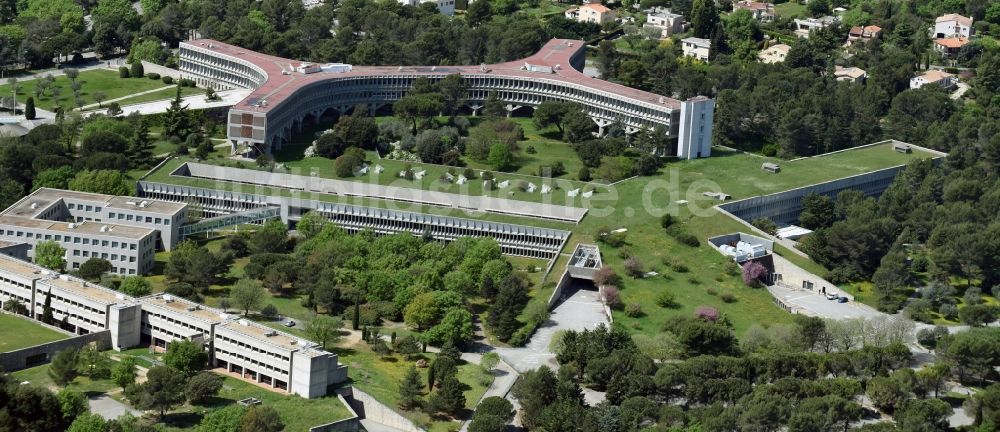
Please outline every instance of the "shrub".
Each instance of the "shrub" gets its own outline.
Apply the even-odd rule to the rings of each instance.
[[[752,226],[753,226],[768,234],[772,235],[776,234],[777,226],[774,221],[769,218],[759,218],[755,219],[751,222]]]
[[[718,292],[715,288],[707,288],[706,291],[706,293],[710,295],[715,296],[719,293]]]
[[[130,77],[130,73],[128,68],[124,66],[120,66],[122,67],[119,67],[119,77],[122,78],[128,78]]]
[[[672,270],[678,273],[688,273],[689,269],[678,257],[674,256],[667,258],[666,256],[664,259],[664,264],[668,265]]]
[[[589,167],[581,167],[581,168],[578,173],[578,179],[581,181],[587,182],[591,181],[592,178]]]
[[[636,318],[644,315],[640,303],[629,303],[625,308],[625,314],[630,317]]]
[[[933,304],[930,300],[924,299],[913,299],[904,309],[904,314],[909,318],[913,320],[928,323],[933,322],[933,318],[930,313],[932,310]]]
[[[612,308],[617,308],[620,304],[620,298],[619,291],[617,287],[613,285],[609,285],[602,288],[601,293],[602,299],[606,305]]]
[[[736,297],[732,294],[728,293],[724,293],[719,296],[719,297],[723,302],[728,303],[732,303],[736,302]]]
[[[182,87],[196,87],[196,84],[194,80],[186,78],[183,78],[179,80],[178,84]]]
[[[604,242],[610,246],[616,248],[623,246],[626,242],[626,234],[623,232],[619,232],[615,233],[612,233],[604,237]]]
[[[686,245],[693,247],[700,247],[700,242],[697,237],[693,235],[688,232],[682,227],[678,225],[673,225],[667,229],[667,234],[674,238],[679,242]]]
[[[656,296],[655,301],[658,306],[665,308],[673,309],[679,307],[674,294],[665,290],[661,290]]]
[[[144,68],[141,62],[138,61],[131,64],[131,77],[136,78],[142,78],[144,75]]]
[[[756,261],[749,261],[742,266],[742,277],[745,284],[752,287],[759,287],[768,275],[768,270],[763,265]]]
[[[159,80],[161,79],[161,75],[157,73],[153,72],[149,73],[148,72],[145,76],[151,80]]]
[[[626,259],[624,265],[628,274],[634,278],[641,278],[645,272],[644,271],[643,265],[639,259],[633,256]]]
[[[923,255],[919,255],[912,258],[910,266],[911,270],[915,272],[923,272],[927,271],[929,263],[927,257]]]
[[[272,319],[278,317],[278,311],[276,307],[272,304],[268,304],[262,308],[260,312],[263,317]]]
[[[599,286],[606,285],[619,285],[621,281],[621,277],[617,274],[613,268],[609,266],[604,266],[595,273],[594,280],[595,284]]]
[[[716,321],[720,318],[720,314],[718,310],[712,307],[706,306],[699,306],[695,312],[695,317],[707,321]]]
[[[173,77],[169,76],[163,76],[161,79],[161,81],[165,84],[169,85],[174,83],[174,81]]]
[[[943,304],[939,307],[938,312],[939,314],[946,319],[951,320],[955,320],[958,315],[958,309],[956,305],[950,304]]]
[[[940,338],[949,334],[948,329],[942,326],[935,326],[933,329],[927,328],[922,329],[917,332],[916,337],[918,343],[926,348],[931,349],[935,348]]]
[[[672,215],[668,213],[663,215],[660,219],[660,223],[661,227],[665,229],[670,227],[674,223],[674,219]]]

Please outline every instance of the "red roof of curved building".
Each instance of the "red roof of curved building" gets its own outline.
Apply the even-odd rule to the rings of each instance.
[[[207,39],[201,39],[184,42],[189,45],[238,58],[254,64],[267,74],[266,82],[233,107],[242,111],[267,112],[304,86],[316,82],[330,79],[379,75],[439,75],[443,73],[484,74],[482,66],[353,66],[351,71],[339,73],[318,73],[306,74],[295,72],[285,73],[302,62],[260,53],[229,44]],[[578,51],[585,49],[585,42],[577,40],[552,39],[536,53],[524,59],[485,66],[485,75],[494,75],[500,77],[522,77],[536,79],[545,79],[584,86],[593,89],[610,93],[615,96],[675,109],[680,109],[680,101],[675,99],[587,76],[571,66],[571,60]],[[552,73],[523,70],[525,64],[552,68]],[[253,102],[263,98],[267,101],[267,105],[257,106]]]

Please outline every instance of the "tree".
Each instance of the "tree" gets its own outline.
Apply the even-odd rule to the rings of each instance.
[[[133,128],[133,135],[128,139],[127,148],[125,153],[129,161],[130,167],[149,167],[152,161],[154,145],[149,135],[149,126],[146,121],[140,120],[135,128]]]
[[[950,429],[948,419],[952,415],[953,411],[950,405],[945,401],[938,399],[912,399],[904,402],[897,413],[893,416],[897,424],[901,430],[910,431],[938,431]]]
[[[45,240],[36,244],[34,250],[34,259],[35,263],[49,269],[62,272],[66,264],[65,256],[66,252],[57,242],[50,240]]]
[[[408,119],[412,121],[412,133],[416,134],[417,128],[417,120],[422,119],[427,119],[443,111],[444,105],[441,94],[435,93],[426,93],[422,94],[413,94],[405,96],[396,101],[393,106],[394,113],[398,116],[404,119]]]
[[[45,300],[43,304],[43,313],[41,319],[42,322],[46,324],[53,325],[54,321],[51,305],[51,290],[46,292],[46,296]]]
[[[313,318],[308,325],[306,329],[307,335],[313,340],[320,343],[324,350],[328,344],[335,344],[340,338],[340,333],[343,323],[341,319],[337,317],[333,317],[325,315],[320,315]]]
[[[493,13],[491,1],[487,0],[480,2],[474,2],[469,4],[466,11],[466,19],[471,27],[476,27],[491,20]],[[1000,9],[996,12],[998,16],[997,23],[1000,24]]]
[[[556,376],[548,366],[543,365],[538,369],[524,373],[512,389],[512,393],[519,402],[522,410],[521,416],[522,422],[527,428],[532,429],[539,425],[543,411],[549,406],[555,402],[556,395],[553,391],[557,384]]]
[[[483,115],[487,117],[492,117],[497,118],[505,116],[507,112],[503,103],[499,98],[497,91],[490,91],[488,94],[483,107]]]
[[[56,353],[51,362],[49,367],[48,374],[56,384],[63,386],[74,380],[78,376],[77,367],[77,359],[78,351],[73,348],[68,348]]]
[[[429,344],[439,346],[443,346],[447,344],[458,345],[472,340],[474,330],[473,326],[471,313],[461,307],[456,307],[447,311],[439,323],[428,330],[425,334],[425,341]]]
[[[151,293],[151,285],[148,280],[141,276],[128,276],[122,280],[119,290],[122,292],[133,297],[141,297]]]
[[[564,132],[563,139],[568,142],[574,144],[582,143],[587,140],[593,139],[593,132],[596,132],[597,128],[596,124],[583,111],[576,109],[572,109],[567,112],[563,118],[562,123]]]
[[[99,108],[103,108],[102,102],[107,99],[107,95],[103,92],[99,91],[97,91],[92,94],[92,98],[99,104]]]
[[[99,258],[90,258],[81,265],[78,272],[80,277],[88,280],[95,281],[99,279],[103,274],[112,270],[112,264],[107,260]]]
[[[691,17],[691,26],[694,36],[700,38],[710,38],[719,20],[719,16],[713,0],[694,0],[692,4]]]
[[[269,406],[254,406],[246,412],[241,421],[240,432],[281,432],[285,427],[277,410]]]
[[[111,379],[120,387],[124,390],[136,382],[136,359],[132,356],[126,356],[111,368]]]
[[[103,432],[107,430],[107,423],[101,415],[84,412],[73,418],[73,420],[66,432]]]
[[[876,377],[868,382],[866,394],[875,406],[882,410],[892,412],[903,404],[907,397],[900,385],[898,381],[892,379],[887,377]]]
[[[88,398],[81,392],[69,389],[63,389],[58,392],[57,397],[59,399],[62,416],[65,420],[70,421],[78,416],[87,412],[88,410]]]
[[[820,228],[829,227],[834,222],[834,203],[828,196],[811,193],[802,198],[802,210],[799,217],[800,225],[806,228],[814,230]]]
[[[574,104],[549,100],[543,102],[536,107],[533,113],[533,121],[536,127],[540,129],[553,125],[557,127],[561,136],[563,132],[562,122],[567,112],[575,108]]]
[[[200,371],[206,366],[208,359],[208,355],[198,343],[188,340],[179,340],[170,343],[163,359],[165,365],[187,376],[191,376]]]
[[[126,196],[134,194],[133,183],[131,179],[125,174],[121,172],[113,170],[85,170],[79,172],[69,184],[69,188],[76,191],[97,193],[111,195]]]
[[[297,232],[302,235],[307,239],[311,238],[322,232],[324,228],[330,224],[329,219],[321,213],[314,210],[310,210],[303,215],[295,226]]]
[[[24,113],[26,120],[33,120],[37,117],[34,99],[33,97],[28,97],[25,104]]]
[[[510,168],[510,167],[513,162],[513,155],[510,149],[507,145],[500,143],[491,145],[489,152],[488,161],[493,168],[498,171],[504,171]]]
[[[232,432],[240,430],[241,423],[247,409],[240,405],[230,405],[223,408],[211,410],[202,418],[197,428],[197,432]]]
[[[267,293],[265,289],[261,286],[260,282],[249,279],[240,279],[230,291],[230,298],[233,304],[236,308],[244,310],[244,315],[248,317],[250,309],[256,309],[260,307]]]
[[[448,375],[443,380],[440,388],[429,397],[427,411],[433,415],[440,413],[444,413],[454,417],[464,409],[466,401],[464,394],[464,386],[455,375]]]
[[[288,246],[288,229],[284,222],[277,220],[271,220],[265,223],[263,227],[255,232],[250,238],[248,244],[251,251],[256,254],[273,253],[280,253],[285,252]]]
[[[449,74],[437,83],[437,88],[441,95],[442,103],[444,108],[444,112],[449,115],[455,115],[461,109],[465,102],[465,96],[467,92],[463,79],[460,74]]]
[[[158,410],[162,421],[166,412],[181,404],[185,401],[184,391],[185,387],[185,375],[168,366],[154,366],[147,371],[147,380],[141,384],[133,384],[126,389],[125,395],[136,408],[143,409]]]
[[[176,137],[184,141],[194,128],[186,105],[182,105],[180,86],[178,86],[176,90],[175,96],[163,116],[164,135],[170,137]]]
[[[222,377],[211,372],[203,371],[191,377],[188,381],[185,388],[185,393],[187,400],[190,404],[197,405],[203,404],[213,397],[217,395],[221,389],[224,381]]]
[[[72,167],[68,166],[62,166],[58,168],[47,169],[38,173],[33,182],[32,190],[36,190],[42,188],[67,189],[70,181],[74,178],[75,174]]]
[[[407,371],[399,385],[399,406],[401,409],[408,410],[412,409],[421,403],[421,397],[423,386],[420,375],[413,365]]]

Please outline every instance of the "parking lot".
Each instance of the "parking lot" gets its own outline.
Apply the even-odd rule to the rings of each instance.
[[[806,315],[835,319],[872,318],[883,316],[884,314],[866,305],[850,301],[846,303],[839,303],[835,300],[831,300],[817,292],[801,289],[788,288],[780,285],[767,287],[771,294],[787,305],[797,309],[796,313],[802,313]]]

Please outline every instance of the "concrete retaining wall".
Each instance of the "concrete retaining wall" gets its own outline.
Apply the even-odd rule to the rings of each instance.
[[[348,409],[351,414],[350,418],[345,419],[322,425],[315,426],[310,428],[308,432],[356,432],[361,429],[360,418],[356,412],[347,401],[343,395],[338,392],[337,397],[342,404]]]
[[[571,283],[572,279],[568,271],[564,271],[548,301],[548,308],[551,310],[561,298],[563,290]]]
[[[351,390],[353,399],[356,404],[351,406],[364,418],[404,432],[426,432],[410,420],[389,407],[383,404],[370,395],[362,391],[356,387],[352,387]]]
[[[146,61],[142,61],[143,68],[145,74],[152,73],[156,73],[162,76],[170,76],[176,80],[181,78],[181,74],[179,70],[168,68],[164,66],[152,63]]]
[[[797,223],[802,207],[802,198],[813,193],[824,195],[834,198],[840,192],[846,190],[859,190],[867,197],[877,197],[889,187],[897,175],[906,166],[897,166],[876,171],[767,195],[757,196],[717,206],[738,218],[748,222],[758,218],[770,218],[779,225],[784,225]]]
[[[56,353],[67,348],[80,348],[92,343],[96,343],[99,349],[103,350],[111,348],[111,336],[109,331],[104,331],[78,336],[25,348],[4,353],[0,353],[0,369],[10,372],[48,363]]]

